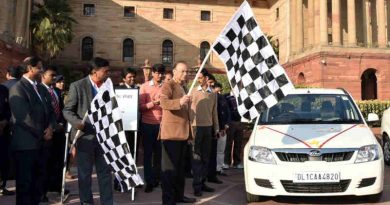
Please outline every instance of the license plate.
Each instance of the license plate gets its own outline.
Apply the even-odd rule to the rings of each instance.
[[[302,172],[298,173],[295,173],[294,175],[293,182],[296,183],[307,183],[326,182],[339,182],[340,180],[340,172]]]

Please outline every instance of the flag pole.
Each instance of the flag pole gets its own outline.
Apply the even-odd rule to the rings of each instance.
[[[198,71],[197,72],[193,82],[191,86],[187,95],[190,95],[198,78],[198,76],[204,67],[207,61],[207,60],[211,54],[212,50],[212,48],[210,48],[207,54],[203,60],[203,61]]]
[[[260,114],[256,119],[255,123],[253,127],[252,134],[250,134],[255,136],[258,129],[255,128],[257,128],[260,117]],[[254,140],[257,138],[253,138]]]
[[[77,130],[77,131],[70,147],[69,151],[71,151],[75,145],[76,142],[79,137],[79,136],[81,132],[81,130]],[[82,124],[84,124],[88,116],[88,112],[86,112],[82,120]]]

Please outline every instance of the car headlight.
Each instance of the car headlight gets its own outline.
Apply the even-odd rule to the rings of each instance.
[[[249,150],[249,152],[248,156],[249,160],[262,163],[269,164],[276,164],[270,149],[264,147],[256,146],[251,146]]]
[[[379,159],[379,149],[377,145],[366,145],[368,146],[364,146],[360,148],[359,148],[356,160],[355,159],[355,163],[360,163],[373,161]]]

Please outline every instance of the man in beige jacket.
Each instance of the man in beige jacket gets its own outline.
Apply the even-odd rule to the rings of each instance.
[[[219,132],[217,105],[217,97],[215,93],[213,93],[207,82],[209,73],[205,70],[202,70],[198,75],[198,87],[191,94],[191,98],[190,119],[194,138],[193,149],[192,167],[193,175],[193,187],[195,196],[202,196],[202,192],[214,192],[213,188],[207,186],[205,183],[208,173],[208,165],[209,167],[212,140],[215,134]]]
[[[174,205],[178,202],[183,203],[193,203],[197,200],[193,198],[184,197],[185,176],[184,175],[184,162],[187,142],[189,138],[190,129],[189,116],[189,105],[190,97],[186,93],[183,87],[185,83],[188,71],[188,65],[184,62],[178,62],[174,65],[173,74],[173,78],[171,81],[164,83],[161,89],[160,101],[160,105],[163,111],[160,132],[160,137],[162,145],[161,177],[162,193],[162,197],[163,205]]]

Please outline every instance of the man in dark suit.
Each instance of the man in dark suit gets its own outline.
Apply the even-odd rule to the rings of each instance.
[[[0,85],[0,195],[11,195],[15,194],[15,192],[7,190],[6,188],[6,184],[9,174],[9,170],[10,166],[9,161],[9,144],[10,138],[9,134],[10,134],[8,129],[9,127],[9,121],[11,116],[8,100],[8,89],[4,85]]]
[[[47,97],[51,99],[50,105],[54,111],[55,117],[57,122],[55,132],[53,133],[53,137],[50,144],[45,151],[46,156],[41,157],[46,159],[49,166],[47,166],[47,172],[44,185],[42,202],[49,201],[46,195],[47,191],[51,191],[60,193],[62,186],[62,179],[63,163],[65,148],[65,136],[64,125],[66,124],[62,112],[63,106],[62,99],[61,95],[57,94],[53,85],[56,79],[56,73],[57,67],[50,65],[45,68],[42,74],[41,83],[42,87],[49,91],[46,93],[50,95]],[[65,189],[65,193],[66,195],[70,192]]]
[[[132,67],[129,67],[122,70],[122,84],[116,87],[118,89],[139,89],[139,87],[136,83],[135,78],[136,80],[136,69]],[[129,145],[131,154],[132,154],[133,158],[136,150],[137,155],[135,156],[139,156],[138,153],[139,138],[137,135],[137,144],[135,149],[134,142],[135,132],[133,131],[125,131],[126,139]],[[120,187],[116,178],[114,180],[114,188],[116,191],[120,191]]]
[[[7,81],[6,81],[2,84],[8,88],[8,90],[22,77],[23,73],[22,70],[24,69],[20,66],[12,66],[7,68],[6,77]]]
[[[90,63],[90,73],[87,77],[75,82],[70,85],[69,96],[65,105],[63,112],[65,118],[72,126],[72,137],[74,137],[77,130],[81,130],[81,134],[76,143],[79,190],[79,195],[81,204],[93,204],[93,199],[91,187],[92,183],[92,178],[93,164],[95,163],[100,193],[100,200],[103,205],[113,205],[112,177],[110,168],[105,161],[103,154],[104,153],[97,140],[95,130],[88,119],[83,124],[82,120],[90,106],[94,96],[98,93],[99,88],[104,82],[107,79],[109,71],[109,62],[103,58],[95,57]]]
[[[25,75],[10,89],[9,99],[12,116],[12,131],[11,148],[14,152],[16,169],[16,204],[25,205],[35,205],[39,204],[42,193],[42,186],[41,184],[45,166],[41,164],[44,162],[40,158],[45,142],[51,140],[55,124],[55,119],[49,103],[51,102],[44,90],[35,82],[40,79],[41,67],[41,62],[39,58],[35,57],[28,57],[24,62]]]

